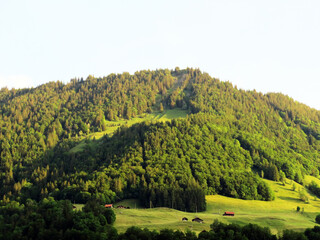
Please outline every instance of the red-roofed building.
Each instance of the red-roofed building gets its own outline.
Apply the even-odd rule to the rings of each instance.
[[[105,207],[108,208],[113,208],[113,204],[106,204]]]
[[[234,216],[234,212],[230,212],[226,211],[223,215],[224,216]]]

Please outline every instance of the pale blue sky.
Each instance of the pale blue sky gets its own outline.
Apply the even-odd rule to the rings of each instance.
[[[320,110],[320,0],[280,0],[252,1],[227,0],[169,1],[131,0],[105,1],[57,0],[53,1],[37,0],[0,0],[0,86],[19,87],[36,86],[45,82],[60,80],[67,83],[73,77],[86,77],[90,74],[100,76],[127,71],[133,74],[136,70],[161,68],[190,67],[199,68],[214,77],[229,81],[243,89],[254,89],[264,92],[281,92]]]

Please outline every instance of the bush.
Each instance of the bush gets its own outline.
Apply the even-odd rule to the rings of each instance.
[[[315,219],[316,223],[320,224],[320,214],[318,214]]]
[[[282,240],[308,240],[308,239],[304,234],[299,232],[295,232],[292,230],[287,230],[287,229],[283,231],[283,235]]]
[[[300,200],[306,203],[309,203],[309,199],[305,190],[300,190],[299,192],[299,196]]]

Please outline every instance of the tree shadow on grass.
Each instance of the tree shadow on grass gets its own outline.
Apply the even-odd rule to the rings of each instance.
[[[297,198],[284,196],[278,196],[277,198],[282,200],[289,201],[293,201],[299,203],[304,203],[304,202]]]

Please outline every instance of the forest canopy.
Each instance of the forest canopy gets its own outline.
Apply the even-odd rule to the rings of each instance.
[[[145,206],[164,206],[173,207],[181,210],[200,211],[205,209],[204,194],[218,194],[245,199],[273,200],[273,194],[261,177],[278,181],[286,177],[301,183],[305,174],[319,175],[320,125],[320,112],[295,101],[286,95],[273,93],[265,94],[254,91],[239,90],[229,82],[223,82],[197,69],[140,71],[135,73],[111,74],[105,77],[97,78],[90,76],[86,79],[73,79],[67,84],[58,81],[45,84],[35,88],[12,90],[4,88],[0,90],[0,173],[0,197],[5,201],[15,200],[24,203],[29,198],[39,201],[50,196],[58,200],[67,199],[84,204],[92,198],[102,202],[113,202],[117,200],[132,197],[140,198]],[[144,122],[129,127],[123,126],[111,135],[106,134],[102,139],[85,140],[83,151],[69,151],[82,142],[84,137],[91,133],[105,131],[117,125],[117,120],[126,120],[154,112],[162,112],[167,109],[183,109],[190,114],[184,119],[176,119],[166,122]]]

